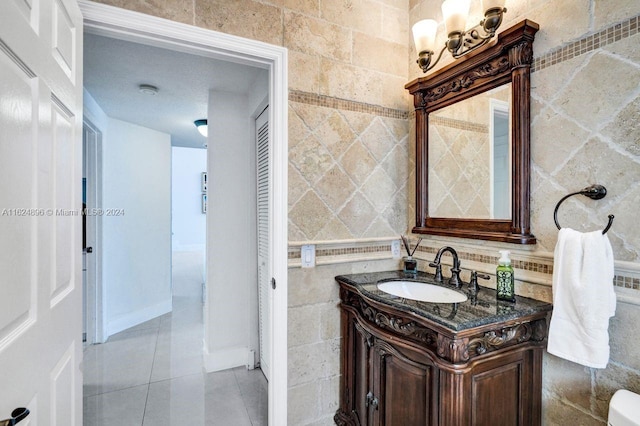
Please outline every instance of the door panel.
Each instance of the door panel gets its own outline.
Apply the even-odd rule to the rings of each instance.
[[[473,405],[471,409],[472,420],[474,425],[508,426],[522,424],[522,418],[520,417],[522,401],[517,396],[522,395],[521,383],[522,379],[522,362],[515,362],[510,364],[500,366],[478,374],[473,375],[471,394]]]
[[[77,247],[74,225],[77,221],[79,210],[74,199],[74,187],[79,181],[74,182],[74,154],[77,142],[74,138],[74,117],[69,115],[69,109],[58,100],[54,98],[51,106],[52,116],[51,122],[53,158],[52,167],[51,191],[55,195],[53,207],[55,211],[55,224],[52,231],[55,242],[53,265],[55,265],[55,278],[52,282],[52,294],[51,306],[56,304],[73,290],[73,271],[76,269],[74,251]],[[68,206],[74,206],[71,210]]]
[[[374,424],[390,426],[422,426],[434,424],[435,402],[434,379],[433,366],[419,363],[411,359],[388,343],[377,339],[373,349],[372,364],[372,370],[374,374],[374,394],[379,401],[373,412]]]
[[[75,0],[8,0],[0,4],[0,180],[0,342],[0,376],[4,382],[0,389],[0,419],[8,418],[14,408],[26,406],[32,412],[22,424],[78,426],[82,424],[81,326],[80,255],[80,218],[82,99],[82,18]]]
[[[27,20],[27,22],[31,23],[33,17],[33,21],[37,21],[34,16],[35,11],[34,10],[33,0],[10,0],[15,6],[18,10]]]
[[[65,352],[52,371],[50,381],[50,387],[52,391],[51,400],[53,404],[51,413],[52,425],[66,425],[69,419],[73,418],[76,401],[75,376],[76,374],[74,369],[75,361],[75,351],[72,344]]]
[[[0,244],[0,301],[11,301],[11,303],[3,303],[0,312],[0,350],[9,345],[23,333],[35,320],[35,301],[33,297],[34,292],[35,278],[32,274],[34,265],[31,255],[32,248],[29,243],[35,234],[35,219],[19,209],[30,206],[35,195],[35,179],[31,172],[34,168],[34,147],[32,135],[36,132],[37,123],[32,120],[37,108],[33,101],[37,98],[37,81],[30,69],[16,58],[9,56],[4,49],[0,54],[0,93],[2,93],[2,107],[0,117],[0,181],[12,184],[3,184],[0,193],[0,234],[5,241],[22,242],[18,244]]]
[[[75,81],[76,53],[75,55],[76,35],[77,28],[74,26],[69,13],[64,4],[59,0],[54,0],[52,17],[53,19],[53,40],[52,44],[53,52],[53,56],[63,70],[73,83]]]

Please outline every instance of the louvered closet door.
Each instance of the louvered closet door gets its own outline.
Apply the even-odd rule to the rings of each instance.
[[[270,307],[269,300],[270,275],[269,266],[269,167],[269,138],[268,107],[256,118],[257,160],[257,198],[258,252],[258,282],[259,318],[260,366],[265,376],[269,381],[270,373],[270,359],[269,359],[271,339],[269,325],[269,311]]]

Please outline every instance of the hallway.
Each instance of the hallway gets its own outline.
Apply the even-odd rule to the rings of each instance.
[[[126,425],[137,426],[170,425],[227,425],[248,426],[267,425],[267,383],[260,369],[251,371],[243,367],[207,374],[202,368],[203,327],[201,293],[202,269],[195,268],[178,253],[174,253],[173,286],[173,312],[154,319],[114,335],[105,344],[86,347],[84,354],[84,426]]]

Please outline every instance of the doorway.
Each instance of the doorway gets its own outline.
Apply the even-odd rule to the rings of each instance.
[[[123,39],[138,40],[151,45],[167,47],[184,52],[196,52],[220,59],[259,66],[269,71],[269,102],[272,107],[270,114],[271,132],[269,140],[272,154],[270,161],[271,169],[270,200],[271,212],[269,269],[273,284],[269,297],[271,304],[269,327],[272,331],[272,343],[270,349],[270,358],[274,361],[271,366],[271,379],[269,383],[269,424],[286,424],[287,412],[287,268],[287,124],[286,106],[287,98],[287,60],[286,49],[164,20],[136,13],[82,1],[80,5],[85,19],[85,29],[94,33],[115,36]],[[212,264],[213,260],[208,250],[207,265]]]
[[[509,219],[511,216],[511,189],[510,185],[511,167],[511,155],[509,139],[509,102],[491,98],[489,106],[489,112],[490,122],[489,129],[490,163],[490,218],[501,219]]]

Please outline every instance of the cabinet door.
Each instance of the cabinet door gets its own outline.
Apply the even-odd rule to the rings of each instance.
[[[372,348],[371,359],[371,378],[373,386],[373,394],[370,398],[369,411],[372,420],[370,424],[374,425],[397,426],[421,426],[437,424],[436,403],[437,405],[436,376],[434,366],[424,362],[427,360],[407,349],[399,350],[387,342],[376,339]],[[416,358],[420,358],[422,362],[416,362]]]
[[[539,370],[541,357],[541,349],[526,351],[522,351],[492,359],[475,367],[470,375],[470,397],[471,405],[469,409],[473,425],[484,426],[510,426],[514,425],[529,426],[540,424],[541,375]]]
[[[369,424],[368,414],[369,406],[368,394],[370,389],[370,379],[369,374],[370,364],[370,346],[373,341],[373,337],[354,320],[352,329],[353,335],[353,344],[352,348],[353,352],[353,402],[352,406],[360,425],[364,426]]]

